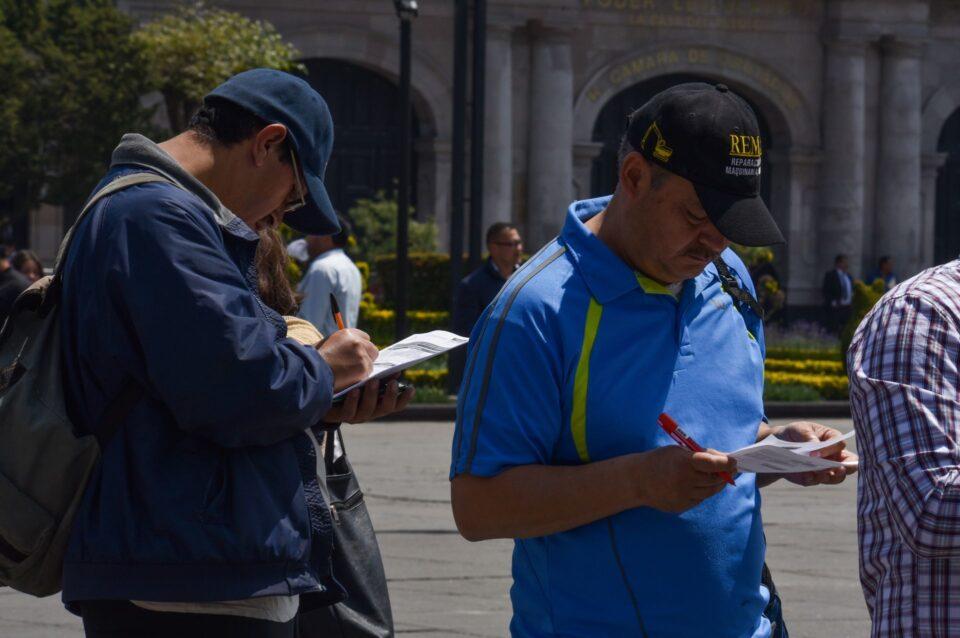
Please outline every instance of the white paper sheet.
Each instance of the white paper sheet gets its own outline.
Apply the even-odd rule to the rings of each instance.
[[[829,447],[839,442],[849,440],[856,434],[853,430],[846,434],[829,440],[802,443],[787,441],[770,436],[757,443],[727,454],[737,460],[737,470],[741,472],[768,473],[789,473],[814,471],[846,466],[855,466],[855,463],[842,463],[821,458],[810,456],[812,452]]]
[[[444,330],[436,330],[426,333],[412,335],[380,351],[378,358],[374,361],[372,373],[366,379],[340,391],[333,395],[335,399],[370,380],[391,376],[401,371],[467,343],[470,339]]]

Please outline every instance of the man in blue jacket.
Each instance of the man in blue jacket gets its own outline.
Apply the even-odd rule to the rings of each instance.
[[[259,229],[283,221],[306,233],[333,233],[339,229],[322,180],[333,142],[333,124],[325,102],[305,81],[281,72],[259,69],[236,75],[208,95],[187,131],[159,145],[140,135],[126,135],[113,153],[111,168],[97,189],[122,176],[145,172],[161,176],[167,181],[132,186],[101,199],[79,227],[66,264],[61,312],[68,409],[77,426],[92,431],[119,395],[137,400],[107,444],[77,514],[64,567],[63,600],[83,617],[87,636],[293,636],[299,594],[310,592],[336,601],[344,596],[329,567],[331,517],[317,476],[316,451],[306,431],[322,422],[363,421],[404,407],[410,396],[398,397],[395,384],[379,400],[375,383],[350,394],[341,407],[331,407],[333,392],[366,377],[378,352],[365,333],[355,330],[340,330],[314,349],[287,339],[284,320],[259,300],[254,259]]]

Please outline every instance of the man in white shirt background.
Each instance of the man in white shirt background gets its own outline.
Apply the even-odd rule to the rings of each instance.
[[[305,240],[310,264],[298,287],[298,291],[303,297],[298,315],[315,325],[325,337],[338,330],[333,316],[330,300],[331,293],[336,299],[346,326],[350,328],[356,327],[362,290],[362,279],[359,270],[343,249],[347,245],[351,230],[348,220],[338,213],[341,230],[338,234],[329,236],[307,236]]]

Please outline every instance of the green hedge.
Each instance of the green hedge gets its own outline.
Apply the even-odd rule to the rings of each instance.
[[[768,346],[766,350],[766,355],[767,359],[785,360],[809,360],[832,361],[842,361],[841,352],[837,349],[833,348],[829,349],[817,349],[788,347]]]
[[[424,310],[451,311],[450,286],[450,256],[443,253],[411,253],[409,257],[408,286],[409,293],[408,308],[415,308]],[[396,259],[395,255],[385,255],[374,258],[373,267],[379,288],[382,292],[382,298],[378,300],[381,305],[389,308],[395,305]],[[463,276],[468,275],[465,258],[462,269]]]
[[[821,396],[816,389],[810,386],[799,384],[766,383],[764,387],[764,401],[812,402],[823,400]]]

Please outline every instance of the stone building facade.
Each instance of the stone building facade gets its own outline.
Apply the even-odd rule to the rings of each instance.
[[[854,274],[866,273],[882,253],[892,255],[901,278],[960,253],[960,116],[960,2],[953,0],[488,0],[485,128],[484,221],[513,220],[520,225],[532,251],[557,233],[570,200],[602,193],[612,187],[613,152],[626,112],[669,84],[695,78],[725,83],[745,97],[757,110],[765,136],[765,195],[789,242],[775,253],[793,304],[818,304],[821,277],[837,253],[849,254]],[[301,53],[311,70],[310,80],[330,99],[337,126],[335,200],[344,205],[371,188],[389,185],[394,162],[389,127],[397,125],[392,103],[398,71],[398,23],[390,0],[219,0],[216,5],[270,21]],[[443,242],[449,233],[452,114],[453,0],[420,0],[421,13],[413,25],[412,80],[417,123],[415,204],[419,215],[436,219]],[[175,4],[171,1],[127,0],[120,5],[143,20]]]

